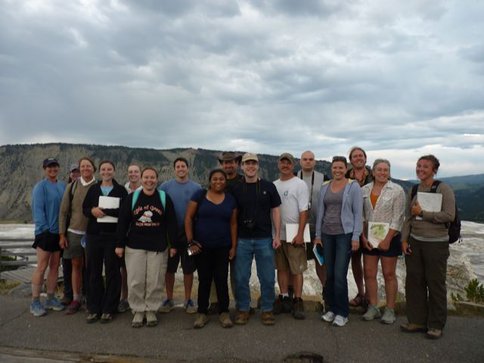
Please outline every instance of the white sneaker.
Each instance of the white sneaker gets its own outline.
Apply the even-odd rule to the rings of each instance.
[[[335,320],[335,314],[331,311],[329,311],[322,315],[321,316],[321,320],[323,320],[329,323],[333,322],[334,318]]]
[[[332,324],[335,326],[342,327],[346,325],[348,321],[348,318],[340,315],[336,315],[336,317],[334,319]]]

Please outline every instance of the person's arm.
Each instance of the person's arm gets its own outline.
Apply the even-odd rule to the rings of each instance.
[[[87,218],[92,219],[101,218],[105,215],[102,209],[98,207],[99,199],[98,186],[99,185],[95,184],[89,188],[84,199],[82,207],[83,213]]]
[[[177,218],[176,220],[176,215],[173,203],[171,199],[167,193],[166,196],[166,210],[165,214],[166,222],[166,226],[167,230],[166,233],[168,245],[169,247],[173,247],[173,244],[177,237],[178,225]]]
[[[352,209],[354,220],[354,227],[352,237],[352,250],[356,252],[359,248],[360,243],[359,239],[362,232],[363,226],[363,220],[362,216],[363,208],[363,199],[360,186],[356,182],[352,182],[350,185],[351,193],[350,197],[352,198]],[[357,185],[351,185],[355,183]]]
[[[45,232],[49,229],[49,225],[46,213],[45,212],[45,208],[46,204],[44,186],[37,184],[34,188],[32,194],[32,207],[33,218],[35,225],[40,227],[41,233]]]
[[[272,225],[273,223],[274,233],[272,246],[275,250],[281,246],[280,236],[281,224],[281,217],[280,206],[278,206],[271,209]]]
[[[71,204],[71,197],[70,195],[74,182],[68,185],[65,190],[61,203],[59,214],[59,244],[62,249],[68,248],[69,243],[67,239],[67,231],[68,227],[67,223],[68,223],[67,219],[70,214]]]
[[[392,218],[389,224],[390,228],[387,234],[383,240],[379,244],[377,248],[383,251],[387,251],[390,247],[391,242],[393,238],[402,228],[404,218],[405,208],[405,196],[404,192],[402,188],[397,188],[393,195],[392,202]]]
[[[297,245],[304,245],[304,229],[305,229],[308,218],[308,210],[304,210],[299,213],[298,230],[296,236],[292,239],[292,244]]]
[[[132,195],[130,195],[125,199],[121,205],[120,210],[118,217],[117,230],[116,229],[117,237],[117,247],[118,247],[124,250],[128,239],[128,232],[130,228],[133,218],[131,207],[132,199]]]
[[[193,228],[193,221],[198,208],[198,203],[192,200],[187,204],[187,209],[185,215],[185,220],[184,224],[186,237],[187,237],[188,247],[194,255],[200,252],[201,248],[199,244],[193,243],[193,235],[194,237]]]
[[[118,185],[117,188],[115,185],[116,191],[116,195],[113,197],[116,197],[120,199],[119,206],[118,208],[102,208],[102,211],[105,215],[113,217],[119,217],[120,207],[122,205],[123,201],[127,196],[128,194],[126,190],[123,186]]]
[[[229,259],[231,260],[235,257],[236,253],[237,241],[237,209],[233,209],[231,216],[230,223],[231,243],[231,248],[229,252]]]

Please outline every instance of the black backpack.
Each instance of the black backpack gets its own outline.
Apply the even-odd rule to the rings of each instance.
[[[461,221],[458,213],[457,202],[455,205],[455,216],[454,221],[445,224],[448,229],[449,243],[454,243],[458,241],[460,242],[462,241],[461,234]],[[441,181],[435,180],[432,185],[430,191],[432,193],[436,193],[437,188]],[[417,193],[418,185],[412,185],[411,199],[412,201],[416,194]]]

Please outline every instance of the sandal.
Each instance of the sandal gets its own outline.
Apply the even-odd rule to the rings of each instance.
[[[353,300],[349,301],[349,305],[353,307],[364,306],[366,300],[364,296],[360,294],[357,294]]]

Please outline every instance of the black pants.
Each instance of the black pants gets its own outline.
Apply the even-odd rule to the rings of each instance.
[[[115,313],[120,299],[121,283],[120,266],[119,259],[115,253],[116,237],[111,236],[93,235],[88,235],[86,248],[87,258],[87,276],[88,274],[87,307],[89,312],[98,314],[105,313]],[[102,275],[103,268],[103,263],[105,271],[105,282]]]
[[[72,279],[72,262],[70,259],[66,259],[62,258],[62,265],[64,282],[64,297],[68,298],[69,300],[73,300]],[[61,257],[62,257],[63,249],[61,252]]]
[[[204,248],[200,254],[196,255],[196,263],[199,281],[198,292],[198,312],[200,313],[207,314],[208,310],[211,285],[212,281],[214,281],[216,289],[219,309],[219,313],[228,312],[229,301],[228,286],[227,280],[228,276],[229,253],[230,247],[223,247],[210,249]]]

